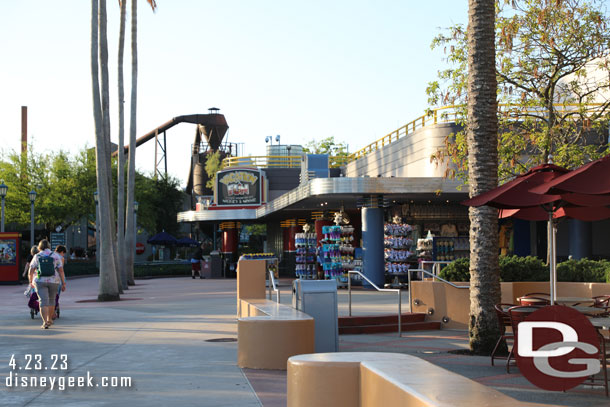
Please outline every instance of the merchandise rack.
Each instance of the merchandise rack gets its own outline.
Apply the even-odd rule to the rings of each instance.
[[[295,233],[296,259],[296,277],[300,279],[317,279],[316,254],[316,249],[317,241],[315,233]]]

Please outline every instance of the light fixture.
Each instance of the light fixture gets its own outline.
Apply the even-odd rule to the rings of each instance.
[[[275,139],[278,144],[280,143],[280,135],[276,135]]]
[[[266,136],[265,138],[265,142],[268,143],[271,141],[272,141],[272,137],[270,136]]]
[[[4,184],[3,179],[0,184],[0,197],[4,198],[5,197],[6,197],[8,189],[8,186]]]
[[[134,211],[137,212],[139,207],[139,205],[138,201],[134,201],[133,205],[134,207]]]
[[[95,191],[93,194],[95,203],[98,204],[98,191]]]
[[[29,198],[31,203],[34,203],[36,198],[37,194],[35,190],[31,190],[28,194]]]

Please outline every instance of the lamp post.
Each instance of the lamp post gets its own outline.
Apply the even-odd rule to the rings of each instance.
[[[7,194],[8,188],[7,184],[6,186],[3,181],[1,181],[0,186],[1,208],[1,215],[0,232],[4,232],[5,230],[5,198]]]
[[[30,191],[28,195],[30,200],[31,205],[31,209],[30,240],[30,246],[34,246],[34,204],[36,197],[37,193],[34,189]]]
[[[99,269],[99,264],[100,260],[99,256],[100,232],[99,228],[98,207],[98,192],[96,191],[93,193],[95,205],[95,231],[96,251],[95,255],[96,261],[96,265]]]

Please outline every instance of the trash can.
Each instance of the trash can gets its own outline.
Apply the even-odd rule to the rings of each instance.
[[[210,254],[210,270],[211,278],[223,278],[222,261],[220,253],[220,252],[216,251],[212,251]]]
[[[338,352],[338,315],[337,292],[337,284],[336,280],[299,280],[293,281],[293,293],[292,304],[294,308],[307,314],[314,318],[315,328],[315,349],[316,353],[327,352]]]
[[[202,278],[210,279],[211,277],[211,260],[210,256],[203,256],[202,265],[200,276]]]

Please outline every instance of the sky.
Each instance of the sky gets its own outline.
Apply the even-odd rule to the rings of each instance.
[[[177,116],[208,112],[209,107],[218,107],[230,126],[225,141],[244,144],[244,155],[265,155],[265,137],[280,135],[280,144],[302,144],[332,136],[336,141],[347,143],[350,152],[356,151],[423,114],[427,106],[426,86],[444,66],[442,50],[430,50],[431,40],[444,28],[467,21],[467,2],[463,0],[435,0],[426,2],[411,0],[311,0],[305,1],[283,0],[157,0],[157,12],[152,12],[145,0],[138,2],[138,103],[137,138]],[[28,138],[37,152],[64,150],[73,153],[95,145],[92,107],[90,57],[90,0],[65,0],[54,2],[34,0],[6,2],[0,15],[0,99],[0,151],[19,151],[21,134],[21,106],[28,106]],[[180,124],[167,131],[168,172],[184,186],[188,176],[190,153],[196,130],[194,125]],[[113,143],[118,141],[117,63],[119,8],[117,1],[108,0],[111,122]],[[136,149],[136,167],[146,173],[152,173],[155,161],[153,140]],[[125,50],[126,112],[129,118],[130,70],[129,35]]]

